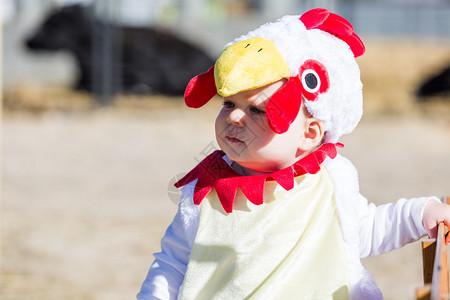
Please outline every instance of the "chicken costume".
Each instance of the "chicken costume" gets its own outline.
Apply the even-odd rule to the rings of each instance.
[[[352,164],[336,152],[339,137],[354,130],[362,115],[362,88],[356,57],[364,53],[364,46],[349,22],[325,9],[313,9],[300,16],[286,16],[273,23],[268,23],[228,44],[213,67],[205,73],[193,78],[186,89],[185,100],[189,107],[199,108],[217,94],[226,97],[247,90],[264,86],[284,78],[289,80],[267,102],[266,115],[270,129],[279,134],[286,132],[298,113],[303,102],[309,112],[325,124],[326,142],[317,150],[307,155],[291,166],[268,175],[242,176],[231,167],[232,162],[223,151],[213,152],[175,185],[183,190],[178,212],[162,240],[162,251],[157,254],[137,299],[382,299],[382,295],[370,275],[361,264],[360,258],[381,254],[416,240],[426,234],[422,221],[423,208],[430,198],[401,199],[395,203],[378,206],[371,204],[360,194],[357,173]]]

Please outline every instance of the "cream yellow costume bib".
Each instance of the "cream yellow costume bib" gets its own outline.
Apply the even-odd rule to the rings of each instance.
[[[295,187],[287,192],[273,180],[265,183],[264,200],[263,205],[255,205],[249,202],[241,192],[237,194],[232,213],[227,214],[221,205],[214,190],[201,203],[201,215],[195,242],[193,246],[179,299],[326,299],[348,299],[348,281],[346,259],[343,239],[336,209],[333,184],[326,170],[322,169],[316,175],[307,174],[295,178]]]

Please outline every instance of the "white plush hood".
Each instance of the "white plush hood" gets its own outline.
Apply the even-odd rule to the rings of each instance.
[[[285,16],[273,23],[267,23],[227,44],[225,48],[234,43],[257,37],[268,39],[274,43],[288,64],[292,77],[299,75],[299,69],[305,61],[312,59],[317,60],[325,66],[329,74],[330,86],[328,91],[319,95],[317,101],[305,101],[305,105],[311,114],[324,122],[326,134],[326,142],[337,142],[341,135],[352,132],[355,128],[363,115],[362,84],[360,78],[360,71],[352,51],[347,43],[335,36],[319,29],[307,29],[300,19],[300,15]]]

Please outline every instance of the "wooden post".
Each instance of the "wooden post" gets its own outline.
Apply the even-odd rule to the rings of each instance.
[[[448,284],[449,286],[448,279],[447,252],[447,248],[445,244],[445,227],[444,223],[440,223],[438,227],[438,232],[436,242],[436,250],[435,261],[433,271],[432,281],[431,288],[431,300],[448,300]]]
[[[1,125],[3,121],[2,119],[3,113],[3,79],[2,74],[4,73],[0,71],[0,129],[1,129]],[[3,55],[3,51],[2,53],[3,45],[3,20],[1,20],[0,23],[0,70],[3,70],[3,59],[2,61]],[[2,263],[1,258],[3,257],[1,249],[4,248],[1,246],[3,246],[1,242],[3,237],[2,236],[2,229],[1,224],[3,224],[3,220],[1,220],[1,213],[0,215],[0,266]],[[0,8],[0,16],[4,15],[3,14],[3,8],[1,3]],[[2,186],[2,175],[0,172],[0,190]],[[0,196],[0,213],[2,210],[2,200]],[[2,136],[0,136],[0,144],[2,144]],[[2,161],[0,161],[0,166],[2,166]],[[0,191],[0,195],[2,195],[3,194],[1,190]],[[1,168],[0,168],[1,171],[3,169]]]
[[[436,247],[436,241],[434,240],[427,240],[422,242],[422,248],[423,270],[423,275],[424,285],[429,284],[431,284],[432,280],[434,264],[435,259]]]
[[[431,298],[431,285],[429,284],[427,284],[422,287],[417,288],[416,291],[416,300],[430,300]]]
[[[424,286],[416,289],[416,300],[449,300],[449,281],[448,260],[447,253],[446,236],[449,230],[443,222],[438,225],[436,240],[423,241],[422,244],[423,270]],[[450,197],[443,197],[441,202],[449,204],[450,202]]]

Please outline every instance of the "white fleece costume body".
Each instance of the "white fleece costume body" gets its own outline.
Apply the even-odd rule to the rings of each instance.
[[[350,299],[382,299],[381,293],[370,275],[361,264],[360,258],[378,255],[400,247],[410,242],[415,241],[427,233],[422,224],[422,214],[426,202],[431,199],[439,200],[435,198],[428,198],[400,199],[395,203],[376,206],[372,204],[368,204],[366,199],[360,194],[357,173],[350,161],[339,155],[334,159],[326,159],[323,166],[330,176],[334,187],[334,195],[345,247],[345,251]],[[137,298],[141,300],[148,299],[177,299],[180,288],[183,282],[190,255],[196,236],[201,211],[199,206],[193,204],[193,193],[196,180],[182,188],[182,195],[177,215],[162,240],[162,251],[155,254],[155,260],[151,267],[147,277]]]

